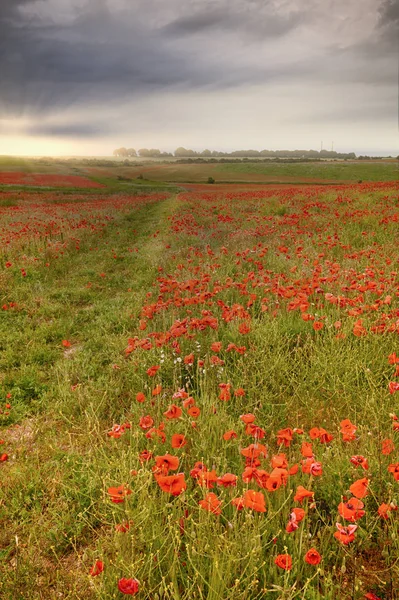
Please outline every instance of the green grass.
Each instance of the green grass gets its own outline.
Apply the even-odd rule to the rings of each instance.
[[[58,212],[59,192],[44,196],[43,222],[61,221],[64,227],[47,246],[43,233],[15,239],[0,252],[0,307],[0,357],[0,452],[8,452],[9,460],[0,464],[0,596],[11,600],[121,598],[116,586],[120,577],[136,577],[140,582],[139,598],[179,600],[332,599],[359,600],[371,590],[383,599],[394,598],[398,584],[398,516],[393,510],[385,523],[376,513],[379,504],[398,500],[398,484],[387,471],[388,464],[396,462],[398,454],[381,455],[381,440],[393,436],[390,413],[398,412],[397,394],[388,394],[388,382],[395,378],[387,357],[397,349],[397,333],[373,334],[370,329],[383,314],[390,325],[396,322],[399,301],[395,258],[397,245],[397,192],[393,190],[348,189],[344,194],[328,191],[322,196],[305,187],[289,197],[284,191],[260,197],[238,191],[234,197],[169,193],[162,199],[116,205],[111,203],[131,193],[130,182],[121,182],[115,197],[101,194],[95,207],[88,209],[93,198],[90,190],[72,201],[68,212]],[[335,435],[332,444],[313,443],[316,459],[324,465],[321,478],[300,472],[274,493],[241,481],[245,461],[239,451],[253,442],[239,416],[254,412],[257,424],[265,430],[269,455],[261,467],[271,472],[270,457],[285,451],[290,466],[303,460],[299,450],[311,427],[323,427]],[[364,454],[369,460],[370,491],[355,543],[344,547],[333,536],[339,503],[353,481],[366,475],[348,462],[352,455]],[[189,487],[176,498],[160,490],[152,473],[153,462],[141,464],[137,455],[145,449],[178,456]],[[188,336],[170,338],[181,345],[160,344],[125,355],[129,338],[167,332],[177,320],[205,318],[207,310],[218,318],[218,329],[189,329]],[[228,472],[239,475],[237,488],[202,489],[188,474],[198,460],[221,475]],[[309,486],[315,493],[315,507],[305,503],[306,516],[296,533],[285,532],[297,485]],[[202,412],[198,418],[190,417],[185,409],[179,419],[168,421],[165,415],[174,393],[185,386]],[[250,488],[264,494],[268,512],[238,511],[230,502]],[[37,202],[28,195],[6,198],[0,225],[5,229],[15,226],[14,208]],[[166,440],[146,438],[138,423],[142,416],[151,414],[157,427],[164,421]],[[300,291],[310,301],[305,311],[325,324],[319,332],[290,305]],[[288,449],[277,445],[275,432],[284,427],[304,428]],[[340,439],[339,422],[349,417],[358,427],[356,440],[347,444]],[[210,514],[198,505],[210,490],[222,501],[222,515]],[[125,483],[133,491],[122,504],[111,503],[106,489]],[[237,304],[250,315],[251,332],[241,333],[239,327],[247,319],[222,316]],[[288,552],[293,558],[293,571],[280,571],[274,564],[275,555]],[[324,557],[318,568],[307,565],[302,558],[311,545]],[[39,219],[33,208],[17,213],[20,226]],[[222,341],[221,365],[211,365],[212,342]],[[131,423],[119,440],[106,435],[114,424]],[[170,447],[173,433],[185,434],[188,444],[178,450]],[[353,325],[359,317],[370,332],[364,337],[353,336]],[[220,383],[231,383],[232,398],[226,402],[219,400]],[[93,579],[88,573],[97,558],[105,563],[104,573]],[[354,301],[343,307],[326,301],[326,292]],[[247,347],[246,354],[226,350],[229,343]],[[116,524],[132,522],[128,533],[115,532]],[[223,432],[235,429],[238,439],[222,440]],[[161,367],[153,378],[145,373],[153,364]],[[380,291],[357,288],[374,281]],[[194,366],[185,365],[184,356],[194,353]],[[164,386],[161,395],[151,395],[156,383]],[[361,317],[348,314],[349,309],[362,307]],[[93,227],[75,229],[75,223],[85,221]],[[136,401],[138,391],[147,395],[144,404]],[[243,386],[246,396],[234,396],[233,391]]]
[[[390,162],[379,161],[370,163],[364,162],[351,162],[327,162],[288,164],[259,164],[255,163],[247,164],[226,164],[218,166],[218,171],[225,174],[229,177],[233,178],[235,174],[249,174],[252,176],[266,176],[284,180],[286,177],[292,180],[305,178],[335,181],[354,182],[361,180],[365,182],[370,181],[395,181],[399,180],[399,163],[394,161]]]

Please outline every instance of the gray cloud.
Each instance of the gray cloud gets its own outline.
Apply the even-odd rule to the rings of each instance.
[[[216,7],[205,12],[201,10],[193,14],[183,16],[167,24],[163,29],[164,33],[169,36],[188,36],[205,33],[211,30],[216,30],[240,34],[253,39],[266,36],[270,38],[282,36],[299,25],[305,13],[297,11],[291,11],[286,14],[278,14],[269,8],[266,14],[259,13],[259,6],[255,6],[256,10],[246,11],[243,3],[238,10],[231,6]]]
[[[353,86],[379,88],[384,97],[382,103],[389,115],[394,102],[391,93],[397,84],[397,37],[399,21],[399,3],[395,0],[326,0],[322,4],[317,0],[136,0],[74,0],[0,0],[0,119],[22,117],[38,121],[26,129],[29,135],[90,138],[109,133],[111,122],[116,130],[123,130],[124,124],[118,120],[121,103],[131,102],[133,120],[135,103],[147,96],[155,97],[173,92],[177,95],[232,90],[240,94],[248,87],[258,86],[267,91],[289,84],[308,90],[309,103],[315,86],[329,86],[338,98],[353,91]],[[337,102],[337,110],[324,113],[342,121],[346,109]],[[387,117],[377,114],[365,97],[364,111],[375,119]],[[109,114],[108,120],[100,120],[95,115],[96,106]],[[69,110],[68,119],[53,119]],[[73,121],[73,111],[81,116]],[[83,112],[89,122],[81,120]]]

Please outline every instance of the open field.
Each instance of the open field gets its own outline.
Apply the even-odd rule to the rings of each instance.
[[[90,165],[87,161],[76,159],[72,160],[60,159],[20,159],[12,157],[0,157],[0,190],[2,185],[1,172],[15,173],[16,178],[19,172],[33,174],[38,173],[90,178],[98,184],[110,187],[114,191],[122,185],[149,185],[158,186],[165,183],[181,185],[187,183],[206,183],[209,177],[213,177],[217,183],[298,184],[326,184],[353,183],[373,181],[397,181],[399,177],[399,162],[393,158],[376,161],[322,161],[311,163],[260,163],[256,161],[231,163],[192,163],[180,164],[173,160],[163,163],[142,160],[132,161],[130,166],[125,166],[118,160],[106,160],[107,166],[101,165],[101,160],[92,160]]]
[[[399,597],[399,229],[399,188],[394,176],[397,164],[340,166],[281,165],[271,174],[268,165],[179,165],[141,169],[145,180],[136,180],[136,167],[80,168],[75,174],[105,186],[100,189],[4,186],[0,187],[0,595],[11,600],[100,599],[123,598],[129,591],[125,579],[138,579],[137,597],[150,600],[393,599]],[[381,182],[346,185],[300,185],[300,177],[325,183],[337,179]],[[244,177],[239,185],[217,183],[227,179]],[[262,176],[285,185],[260,185]],[[215,185],[200,185],[210,174],[217,180]],[[246,185],[251,173],[259,184]]]

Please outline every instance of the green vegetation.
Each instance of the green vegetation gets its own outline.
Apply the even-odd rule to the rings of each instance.
[[[399,463],[395,424],[399,383],[397,246],[397,188],[392,184],[349,186],[345,189],[301,187],[295,190],[204,185],[197,192],[151,183],[124,169],[94,178],[107,187],[95,190],[14,190],[7,185],[0,193],[0,446],[2,485],[0,489],[0,597],[12,600],[123,598],[116,585],[122,577],[140,580],[138,598],[156,600],[336,600],[361,600],[368,591],[385,600],[394,597],[399,585],[398,482],[388,467]],[[356,514],[357,531],[348,546],[337,539],[336,521],[344,527],[355,524],[343,518],[341,502],[352,497],[353,482],[367,478],[364,514]],[[187,489],[173,495],[162,477],[183,472]],[[178,469],[168,471],[155,460],[168,454],[179,459]],[[312,566],[303,559],[312,547],[320,553],[321,562]],[[296,500],[298,485],[312,491],[315,499]],[[274,562],[288,553],[293,569],[285,570]],[[368,471],[350,461],[353,456],[362,456],[370,463]],[[255,457],[253,443],[267,446],[267,456]],[[95,577],[89,572],[98,559],[105,569]],[[292,521],[293,508],[305,511],[301,522]],[[345,441],[341,423],[348,419],[351,436]],[[237,476],[236,485],[224,486],[222,476]],[[247,500],[250,490],[257,493],[257,503]],[[313,444],[307,459],[302,443]],[[377,511],[388,505],[387,520]],[[321,428],[334,437],[322,440]],[[261,496],[267,512],[258,510]]]

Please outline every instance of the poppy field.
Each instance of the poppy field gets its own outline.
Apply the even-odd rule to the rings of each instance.
[[[177,193],[166,190],[91,194],[50,191],[0,191],[0,598],[120,599],[131,596],[152,600],[358,599],[385,600],[399,597],[399,190],[396,181],[329,186],[189,186]]]

